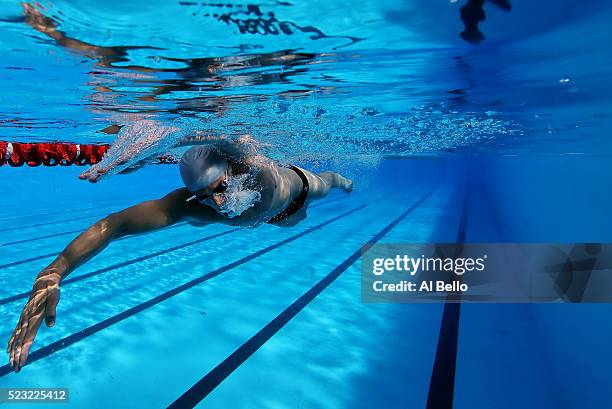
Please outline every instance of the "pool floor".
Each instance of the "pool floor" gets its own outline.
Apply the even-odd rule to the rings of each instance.
[[[286,230],[267,225],[256,229],[234,229],[223,225],[197,229],[183,223],[148,235],[119,240],[64,281],[56,326],[40,330],[30,357],[33,361],[17,374],[10,372],[7,355],[0,357],[0,387],[69,387],[71,408],[194,406],[210,408],[451,408],[573,407],[568,403],[575,398],[555,392],[564,380],[552,370],[555,357],[547,353],[546,338],[534,315],[540,307],[527,305],[462,305],[449,313],[444,304],[363,304],[360,297],[360,249],[366,242],[450,242],[483,239],[493,224],[485,207],[470,205],[479,199],[458,186],[422,184],[374,195],[357,192],[350,195],[334,194],[309,209],[309,217],[304,223]],[[75,235],[69,232],[87,227],[99,215],[125,205],[122,201],[109,201],[87,210],[88,204],[71,203],[35,223],[21,216],[45,210],[22,208],[1,210],[2,228],[15,234],[3,236],[0,272],[4,284],[0,293],[0,339],[8,341],[37,270],[43,268]],[[602,401],[601,396],[591,402],[595,408]],[[79,214],[71,220],[65,214]],[[560,315],[558,309],[546,312]]]

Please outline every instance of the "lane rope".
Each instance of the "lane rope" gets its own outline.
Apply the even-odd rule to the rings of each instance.
[[[111,146],[110,144],[81,144],[65,142],[35,143],[28,143],[0,141],[0,167],[6,164],[12,167],[19,167],[26,165],[30,167],[43,166],[72,166],[70,165],[83,166],[92,165],[100,162]],[[159,155],[155,164],[174,164],[178,163],[179,158],[169,155]]]

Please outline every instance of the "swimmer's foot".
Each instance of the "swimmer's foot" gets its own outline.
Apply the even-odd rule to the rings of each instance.
[[[353,181],[335,172],[325,171],[317,175],[327,182],[332,188],[341,188],[344,192],[349,193],[353,191],[354,186]]]
[[[352,192],[354,188],[354,184],[353,181],[340,175],[338,175],[338,184],[341,189],[345,192],[348,193]]]

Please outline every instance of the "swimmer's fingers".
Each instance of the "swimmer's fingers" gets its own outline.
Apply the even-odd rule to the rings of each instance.
[[[98,174],[99,176],[104,175],[110,170],[115,167],[117,166],[112,164],[103,167],[98,170]],[[117,165],[120,165],[120,163],[117,163]]]
[[[124,156],[111,161],[104,160],[94,165],[88,170],[80,175],[79,178],[83,180],[88,180],[93,183],[95,183],[112,170],[117,169],[119,173],[124,170],[123,167],[127,164],[129,159],[127,156]],[[137,167],[141,167],[141,165]]]
[[[96,175],[99,168],[101,162],[98,163],[91,166],[85,171],[80,174],[79,177],[82,180],[87,180]]]
[[[9,342],[9,347],[7,352],[9,353],[9,361],[10,365],[13,369],[17,371],[17,365],[19,358],[21,341],[23,338],[22,334],[27,330],[28,323],[29,317],[26,311],[27,305],[21,315],[18,323],[13,333]]]
[[[13,350],[20,346],[25,338],[31,322],[33,318],[36,314],[31,300],[26,305],[21,315],[20,320],[17,327],[15,331],[15,338],[12,346]]]
[[[101,168],[97,171],[96,180],[100,179],[102,176],[106,175],[109,171],[116,170],[118,174],[128,174],[133,172],[143,167],[157,155],[152,155],[152,156],[141,160],[137,162],[130,165],[127,165],[129,161],[127,157],[123,157],[108,165]]]
[[[91,174],[91,169],[88,170],[80,174],[79,177],[82,180],[84,180],[88,179]]]
[[[8,343],[7,351],[10,355],[10,365],[17,372],[24,366],[35,337],[44,317],[48,319],[47,323],[52,325],[55,321],[55,308],[59,300],[59,281],[56,273],[50,273],[38,277],[35,282],[33,288],[30,298],[22,310],[19,321]]]
[[[60,296],[59,286],[48,287],[48,297],[47,301],[45,305],[45,311],[44,315],[46,324],[48,327],[52,327],[55,325],[56,317],[56,307],[59,302]]]
[[[17,373],[18,369],[18,364],[20,356],[21,350],[21,340],[25,337],[21,336],[27,331],[28,323],[28,319],[23,319],[23,315],[14,332],[12,339],[10,354],[10,365]]]
[[[42,321],[43,315],[41,310],[39,312],[30,317],[22,326],[19,336],[16,339],[12,346],[10,363],[15,371],[18,372],[25,364],[35,337]]]
[[[46,293],[46,288],[35,291],[26,305],[23,310],[16,328],[10,342],[10,364],[17,373],[25,364],[31,346],[39,328],[42,322],[44,312],[47,298]]]
[[[20,316],[20,319],[13,332],[9,340],[7,348],[7,353],[11,353],[13,346],[19,331],[20,331],[21,326],[22,322],[22,318]]]
[[[87,180],[92,183],[96,183],[98,176],[98,170],[96,169],[90,168],[89,170],[78,176],[82,180]]]
[[[28,336],[22,346],[19,354],[19,358],[16,363],[16,372],[19,372],[22,367],[25,366],[29,353],[38,329],[37,326],[32,332],[30,336]]]
[[[102,175],[106,173],[111,167],[111,165],[105,166],[107,167],[101,168],[98,164],[93,166],[89,169],[78,176],[82,180],[87,180],[92,183],[96,183],[100,177]]]
[[[109,165],[99,168],[96,173],[89,176],[89,178],[88,178],[90,182],[95,183],[102,177],[108,173],[111,169],[115,167],[114,163]]]
[[[91,165],[88,169],[79,175],[79,178],[83,180],[89,180],[90,182],[94,182],[100,172],[103,169],[112,167],[116,161],[111,159],[107,157],[103,157],[101,161]]]
[[[42,8],[40,9],[45,10],[43,6],[38,3],[35,5],[23,2],[25,3],[22,3],[23,13],[26,18],[26,23],[38,31],[45,32],[56,27],[57,23],[52,19],[48,17],[43,15],[37,7]]]
[[[36,17],[41,15],[41,13],[32,5],[28,3],[25,2],[21,3],[24,15],[28,17]]]
[[[9,342],[7,348],[7,353],[9,353],[10,354],[12,350],[16,340],[19,335],[24,319],[26,308],[25,310],[25,306],[24,309],[21,314],[18,322],[9,340]]]

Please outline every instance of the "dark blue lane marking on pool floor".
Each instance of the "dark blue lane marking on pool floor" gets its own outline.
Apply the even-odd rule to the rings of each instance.
[[[9,263],[0,265],[0,270],[6,268],[30,262],[58,255],[62,252],[55,252],[37,256],[26,259],[24,259]],[[186,222],[180,222],[170,226],[155,230],[157,232],[177,228],[183,226],[187,224]],[[113,241],[112,243],[133,238],[139,235],[129,235]],[[50,235],[52,237],[60,235],[68,233],[61,233],[60,234]],[[26,242],[31,241],[31,239],[27,239],[19,242]],[[83,229],[80,229],[75,232],[83,232]],[[13,244],[12,242],[8,244]]]
[[[29,214],[25,215],[21,214],[18,216],[7,217],[0,219],[0,222],[17,220],[21,219],[38,218],[46,216],[53,216],[59,214],[77,212],[92,210],[103,208],[108,208],[118,206],[117,204],[113,204],[102,206],[98,205],[90,207],[83,208],[69,209],[59,210],[54,212],[50,212]]]
[[[81,229],[79,229],[68,231],[41,236],[9,242],[4,243],[0,244],[0,247],[4,247],[12,245],[20,244],[44,239],[56,237],[70,234],[79,233],[83,231],[82,227]],[[1,265],[0,268],[2,267]]]
[[[26,239],[0,244],[0,247],[2,247],[34,241],[49,238],[57,237],[63,235],[78,233],[82,233],[85,228],[82,228],[74,230],[65,232],[58,233]],[[182,226],[187,222],[180,222],[176,224],[171,226],[156,230],[156,232],[159,231],[166,230]],[[4,265],[0,265],[0,269],[8,266],[20,264],[32,260],[28,260],[24,261],[20,261]],[[136,236],[130,235],[114,241],[119,241],[130,238],[134,237]],[[56,255],[60,253],[58,252],[54,253],[51,255]]]
[[[59,255],[62,252],[55,252],[41,255],[1,265],[0,266],[0,270],[6,268],[30,262],[35,261],[46,258]],[[156,232],[160,231],[167,230],[179,227],[186,225],[186,222],[181,222],[174,225],[163,228],[156,230]],[[118,242],[124,240],[133,238],[138,236],[133,235],[129,235],[118,239],[112,242]],[[75,232],[83,232],[83,229],[80,229]],[[24,240],[21,242],[26,242],[31,240]],[[61,234],[52,235],[52,237],[56,236]],[[61,233],[66,234],[68,233]]]
[[[87,279],[100,274],[143,261],[188,247],[238,231],[241,228],[235,228],[223,232],[201,238],[197,240],[185,243],[162,250],[156,252],[150,253],[140,257],[132,259],[103,268],[87,273],[63,280],[61,284],[62,287],[69,284]],[[0,300],[0,306],[20,299],[24,299],[29,297],[31,292],[28,291],[1,299]]]
[[[30,211],[39,211],[63,207],[72,203],[68,202],[59,204],[55,201],[49,201],[48,206],[34,207],[29,207],[24,210]],[[25,204],[15,204],[7,207],[0,208],[0,216],[5,216],[10,214],[14,214],[15,211],[22,212]],[[91,203],[91,200],[88,201],[77,203],[78,205]],[[41,201],[37,203],[42,204]]]
[[[139,201],[150,200],[153,198],[139,197],[130,197],[128,200],[124,197],[117,197],[112,199],[98,200],[93,198],[84,202],[76,202],[72,201],[58,205],[57,202],[49,202],[50,206],[30,208],[24,209],[27,211],[40,211],[44,210],[48,213],[41,213],[30,215],[33,216],[38,216],[49,215],[68,211],[63,208],[67,206],[75,205],[79,206],[96,202],[98,205],[104,203],[104,207],[111,207],[110,203],[119,203],[127,201],[125,200],[134,201]],[[11,210],[4,210],[0,209],[0,216],[6,216],[16,211],[21,212],[24,210],[22,205],[17,205]],[[52,209],[56,209],[61,208],[58,212],[50,211]],[[83,209],[74,209],[71,211],[78,211]],[[26,217],[20,215],[17,217]]]
[[[98,217],[102,217],[108,215],[106,211],[105,213],[101,213],[93,215],[86,216],[80,217],[75,217],[68,219],[64,219],[60,220],[50,221],[42,223],[33,224],[0,229],[0,232],[5,232],[19,230],[29,228],[45,226],[49,225],[69,222],[79,220],[89,219]]]
[[[84,211],[98,209],[104,209],[117,208],[115,211],[135,205],[133,202],[120,201],[116,201],[103,201],[106,202],[111,202],[106,204],[88,208],[63,210],[55,212],[44,213],[22,216],[18,216],[7,219],[0,219],[0,221],[7,220],[9,221],[17,219],[30,218],[40,218],[44,219],[44,216],[53,215],[60,213],[66,213]],[[54,221],[50,221],[43,223],[21,226],[15,226],[13,227],[0,229],[0,232],[5,231],[12,231],[27,228],[36,227],[72,221],[75,220],[80,220],[97,217],[101,217],[113,212],[109,210],[107,212],[76,218],[66,219]],[[153,200],[151,199],[141,199],[138,203],[148,200]]]
[[[32,207],[27,209],[28,211],[35,210],[45,210],[51,208],[56,208],[74,204],[80,205],[85,204],[91,203],[93,199],[89,199],[84,201],[75,202],[74,200],[69,200],[60,204],[56,198],[46,202],[40,201],[36,201],[36,203],[42,205],[39,207]],[[15,204],[17,203],[1,207],[0,212],[4,213],[8,213],[17,210],[23,209],[23,204]],[[104,201],[116,200],[120,198],[116,197],[112,199],[105,199]]]
[[[57,252],[53,252],[55,253],[50,253],[32,257],[30,258],[20,260],[2,265],[0,265],[0,269],[2,269],[22,264],[50,257],[59,255],[61,253]]]
[[[428,394],[426,409],[453,409],[457,357],[459,333],[460,311],[461,304],[457,301],[455,302],[445,302],[443,311],[438,340]],[[465,243],[467,232],[467,222],[468,216],[467,195],[466,193],[464,200],[458,228],[456,243]],[[461,256],[458,253],[456,257]]]
[[[367,204],[363,204],[287,238],[231,263],[217,269],[146,301],[78,332],[70,335],[41,348],[31,353],[28,358],[28,363],[34,362],[63,349],[114,324],[124,320],[136,314],[154,306],[174,296],[192,288],[221,274],[285,245],[315,231],[319,230],[325,226],[365,208]],[[0,367],[0,378],[12,372],[9,364]]]
[[[360,258],[362,252],[366,252],[370,247],[381,239],[398,224],[417,208],[435,191],[431,190],[406,210],[374,236],[365,246],[357,250],[309,290],[301,296],[247,341],[201,379],[168,407],[173,409],[194,407],[200,402],[271,338],[333,282],[345,271]]]

